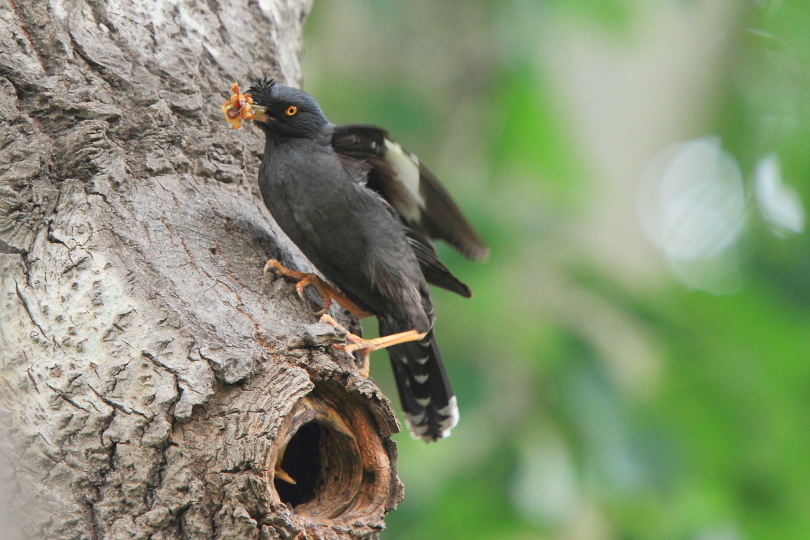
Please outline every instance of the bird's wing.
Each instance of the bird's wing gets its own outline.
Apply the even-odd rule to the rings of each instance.
[[[361,161],[370,166],[366,176],[366,186],[377,192],[394,207],[402,220],[412,229],[432,239],[441,239],[446,241],[472,260],[485,260],[489,254],[489,250],[469,223],[442,184],[414,155],[407,152],[382,129],[366,125],[353,124],[333,126],[332,146],[338,155]]]
[[[466,298],[472,297],[472,293],[468,286],[455,277],[445,265],[441,261],[432,243],[423,236],[412,229],[406,228],[406,235],[410,245],[416,257],[426,281],[431,284],[456,293]]]
[[[373,169],[372,165],[360,159],[338,153],[336,155],[343,168],[353,181],[363,186],[367,186],[368,175]]]
[[[379,191],[369,189],[389,211],[391,215],[401,223],[409,244],[417,260],[423,275],[428,283],[456,293],[467,298],[473,295],[468,286],[455,277],[439,258],[435,248],[426,234],[418,231],[407,224],[407,220],[392,206],[391,202],[382,196]],[[364,161],[344,155],[336,154],[343,168],[352,180],[363,187],[368,188],[368,176],[372,171],[373,167]]]

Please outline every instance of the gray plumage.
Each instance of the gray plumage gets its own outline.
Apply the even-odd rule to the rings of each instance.
[[[264,202],[281,228],[327,279],[364,310],[378,317],[381,336],[412,330],[429,333],[423,340],[394,346],[388,349],[402,404],[413,436],[429,441],[448,436],[458,419],[456,400],[450,387],[432,329],[434,317],[427,281],[469,297],[469,289],[455,278],[439,260],[429,237],[450,238],[451,243],[473,257],[481,258],[487,251],[441,185],[430,174],[427,198],[422,195],[418,184],[427,170],[389,138],[386,132],[369,126],[335,126],[327,121],[315,100],[304,92],[265,80],[248,90],[257,106],[266,110],[254,119],[266,135],[266,147],[259,174],[259,185]],[[447,216],[429,210],[438,204]]]

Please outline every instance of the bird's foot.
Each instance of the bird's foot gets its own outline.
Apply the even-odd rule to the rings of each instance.
[[[418,332],[413,330],[367,340],[349,332],[328,314],[324,314],[319,321],[332,326],[346,332],[346,341],[349,343],[345,345],[333,345],[333,347],[340,349],[349,354],[356,352],[360,352],[360,365],[358,369],[362,377],[367,378],[369,374],[370,354],[371,352],[391,346],[399,344],[423,339],[427,334]]]
[[[318,316],[324,315],[328,311],[331,306],[333,301],[337,303],[359,318],[364,318],[372,315],[364,311],[344,295],[338,291],[315,274],[298,272],[287,268],[280,264],[277,260],[272,259],[267,261],[263,271],[266,276],[268,273],[297,281],[296,288],[299,296],[303,301],[307,301],[304,294],[304,290],[306,286],[312,286],[320,296],[321,300],[321,309],[314,314]]]

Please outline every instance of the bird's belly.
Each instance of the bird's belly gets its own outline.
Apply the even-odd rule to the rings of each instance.
[[[361,304],[367,304],[367,295],[372,294],[371,287],[360,268],[367,256],[363,230],[346,212],[345,201],[331,189],[301,189],[301,184],[294,178],[277,178],[261,188],[264,201],[280,228],[325,277],[337,285],[354,300]]]

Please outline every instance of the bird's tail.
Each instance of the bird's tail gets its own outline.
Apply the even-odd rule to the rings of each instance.
[[[452,428],[458,423],[459,415],[455,395],[450,385],[432,328],[423,339],[389,347],[388,351],[401,402],[412,436],[430,442],[449,436]],[[386,335],[398,332],[380,320],[380,335]]]

